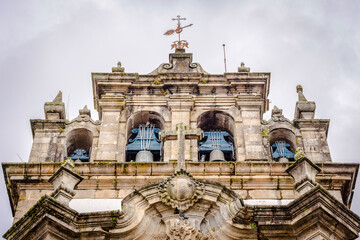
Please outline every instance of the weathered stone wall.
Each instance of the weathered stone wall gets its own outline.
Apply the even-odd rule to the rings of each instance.
[[[279,200],[294,200],[300,195],[293,187],[294,180],[285,171],[292,163],[253,162],[226,163],[187,163],[185,168],[196,178],[220,183],[239,194],[243,200],[264,200],[268,199]],[[176,163],[111,163],[99,162],[97,163],[76,163],[74,171],[84,178],[75,191],[78,199],[124,198],[135,189],[151,182],[159,181],[174,174]],[[14,222],[27,212],[40,197],[53,191],[53,186],[47,181],[60,167],[61,163],[43,163],[9,164],[2,165],[7,177],[6,183],[13,200],[12,204],[15,211],[15,217]],[[349,196],[354,186],[352,180],[358,168],[357,164],[318,163],[322,170],[316,177],[316,181],[326,189],[339,201],[350,207]]]
[[[55,162],[59,161],[58,156],[57,158],[58,146],[58,138],[60,134],[61,130],[55,129],[46,129],[42,130],[36,130],[34,136],[33,143],[30,154],[29,161],[30,162]]]
[[[97,161],[101,162],[106,161],[125,162],[127,141],[131,127],[131,118],[138,113],[144,111],[154,112],[160,116],[163,120],[162,130],[175,130],[176,125],[181,122],[193,129],[199,127],[199,117],[203,114],[210,111],[219,111],[230,116],[232,120],[230,130],[234,140],[235,153],[237,161],[272,161],[268,136],[272,128],[282,129],[284,127],[295,134],[286,140],[291,143],[293,152],[298,147],[303,148],[308,157],[316,162],[329,162],[331,159],[326,137],[329,121],[314,119],[315,103],[307,101],[302,92],[302,88],[298,87],[299,100],[296,104],[295,120],[291,122],[287,120],[280,114],[280,121],[270,119],[269,123],[263,123],[263,113],[268,110],[268,101],[267,96],[269,91],[270,73],[252,73],[248,68],[240,67],[238,73],[226,73],[222,75],[211,75],[205,72],[199,64],[191,63],[192,54],[178,53],[170,55],[170,59],[176,62],[178,69],[173,65],[164,64],[150,74],[144,75],[125,73],[123,67],[120,72],[115,69],[112,73],[93,73],[94,99],[95,106],[99,112],[100,120],[97,124],[98,130],[94,130],[92,126],[96,125],[91,119],[92,125],[87,124],[84,128],[90,129],[93,135],[92,145],[91,162]],[[84,127],[78,124],[69,124],[64,118],[64,106],[59,95],[54,101],[45,104],[47,118],[55,111],[59,119],[32,120],[34,139],[33,147],[29,158],[30,162],[62,161],[65,156],[68,143],[64,136],[71,130]],[[177,158],[178,144],[177,140],[172,140],[164,143],[163,150],[163,161],[168,162]],[[185,160],[198,162],[198,142],[193,139],[185,141]],[[181,69],[181,65],[190,64],[189,72]],[[87,108],[85,112],[89,124],[90,114]],[[80,119],[81,114],[75,120],[81,123],[84,119]]]
[[[90,110],[85,106],[76,118],[70,121],[65,118],[65,108],[60,91],[53,102],[44,103],[45,119],[31,120],[34,141],[28,163],[16,163],[2,164],[15,222],[29,226],[47,212],[42,229],[34,231],[28,239],[38,239],[42,230],[49,236],[63,236],[70,239],[113,239],[120,239],[164,239],[168,236],[175,237],[168,228],[186,217],[178,214],[179,208],[167,202],[168,189],[164,185],[169,176],[182,172],[170,191],[176,201],[190,200],[198,205],[187,212],[190,224],[184,226],[194,234],[205,237],[210,235],[215,239],[321,239],[342,239],[351,232],[352,239],[360,230],[360,219],[349,210],[359,164],[332,164],[327,139],[329,120],[314,119],[316,103],[306,100],[301,86],[297,86],[298,98],[293,122],[282,115],[282,110],[274,107],[270,120],[264,120],[263,115],[269,108],[270,73],[254,73],[242,63],[237,73],[226,73],[219,75],[210,75],[197,63],[192,63],[192,54],[178,50],[170,56],[170,63],[162,64],[150,74],[125,73],[120,63],[109,73],[92,73],[94,104],[99,116],[99,121],[92,121]],[[163,162],[142,163],[136,162],[126,162],[126,148],[132,129],[148,123],[153,124],[162,131],[163,147]],[[220,130],[228,132],[233,139],[236,161],[218,162],[199,162],[198,142],[203,131]],[[72,198],[79,199],[124,199],[125,206],[122,212],[79,213],[68,207]],[[285,140],[292,152],[298,149],[295,161],[272,159],[271,145]],[[60,163],[77,148],[84,148],[91,154],[89,163],[76,162],[66,159],[64,165]],[[185,200],[173,193],[178,188],[186,189],[186,194],[199,191],[206,193],[200,200],[189,195]],[[184,139],[184,145],[180,149],[179,130],[187,131],[183,124],[196,131],[188,133],[189,139]],[[28,229],[17,224],[7,233],[22,236],[21,230]],[[68,224],[60,222],[67,218],[75,226],[64,232],[58,231]],[[50,215],[58,216],[55,222],[46,219]],[[194,178],[185,184],[183,176]],[[154,235],[146,236],[149,228]],[[204,187],[191,188],[196,183]]]

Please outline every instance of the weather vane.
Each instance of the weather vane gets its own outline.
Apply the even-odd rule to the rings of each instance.
[[[192,26],[194,24],[191,24],[181,27],[181,20],[186,20],[186,18],[180,18],[180,15],[178,15],[177,18],[174,18],[171,20],[176,21],[176,20],[178,21],[176,29],[171,29],[165,32],[164,35],[171,35],[177,32],[179,39],[178,41],[174,41],[172,45],[171,44],[171,49],[175,48],[178,49],[182,49],[185,47],[189,48],[188,47],[188,42],[185,40],[181,40],[180,35],[184,28]]]

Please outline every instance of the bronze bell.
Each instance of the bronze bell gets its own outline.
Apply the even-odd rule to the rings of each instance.
[[[288,159],[284,157],[280,157],[278,162],[282,163],[286,163],[290,161]]]
[[[140,151],[136,154],[135,162],[139,162],[146,163],[153,162],[153,155],[150,151],[144,150]]]
[[[224,154],[221,150],[217,149],[213,150],[210,154],[209,161],[214,162],[226,162],[225,159]]]

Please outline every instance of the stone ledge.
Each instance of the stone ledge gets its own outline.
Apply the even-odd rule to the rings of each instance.
[[[234,190],[241,191],[251,191],[274,190],[278,191],[294,189],[293,185],[294,181],[285,171],[289,166],[289,163],[255,162],[209,163],[203,163],[196,162],[192,163],[187,163],[187,168],[195,178],[207,180],[217,181]],[[176,163],[113,163],[101,162],[99,163],[76,163],[74,171],[83,177],[84,181],[79,186],[79,190],[92,190],[100,187],[107,190],[119,190],[121,186],[127,189],[132,189],[146,183],[151,182],[158,181],[173,174],[175,170]],[[10,203],[13,211],[19,200],[18,191],[23,190],[50,190],[52,187],[48,180],[60,167],[62,163],[2,163],[2,166],[6,183]],[[316,181],[326,189],[334,191],[338,191],[347,206],[351,207],[352,194],[354,187],[353,181],[357,175],[359,164],[339,163],[321,163],[317,164],[323,171],[316,176]]]
[[[335,226],[337,233],[344,234],[341,239],[354,239],[357,237],[360,230],[360,217],[354,213],[342,203],[341,203],[326,190],[322,186],[318,185],[309,191],[285,206],[254,206],[255,219],[258,223],[259,230],[269,239],[277,239],[276,237],[284,236],[289,237],[299,237],[301,232],[319,222],[327,222],[326,226]],[[334,229],[330,227],[328,230],[332,233]],[[293,235],[294,236],[289,235],[290,228]],[[279,229],[279,224],[280,220],[282,225]]]

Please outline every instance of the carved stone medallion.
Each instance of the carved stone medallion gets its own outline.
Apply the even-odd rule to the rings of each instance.
[[[183,169],[177,171],[170,177],[161,182],[158,187],[160,196],[163,203],[173,208],[177,208],[180,213],[185,211],[200,199],[201,199],[205,191],[204,184],[198,181],[192,177],[190,173]]]

